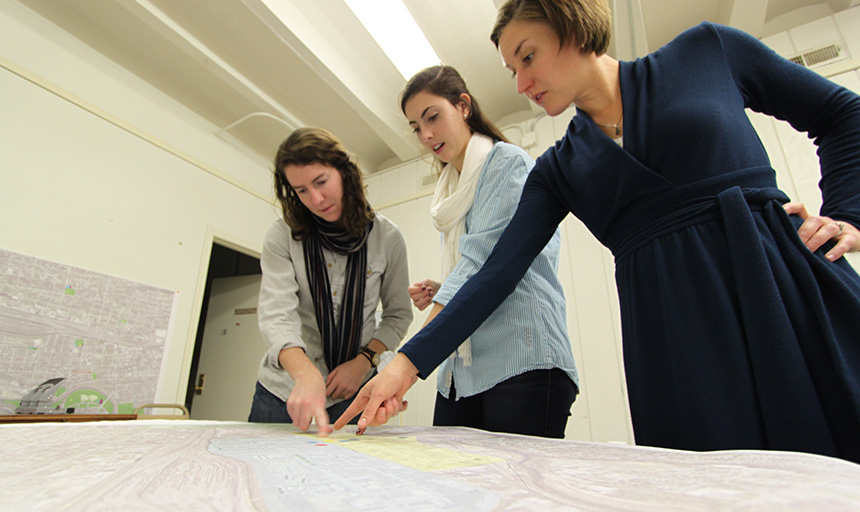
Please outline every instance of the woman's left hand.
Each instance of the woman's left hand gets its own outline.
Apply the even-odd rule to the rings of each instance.
[[[834,261],[840,258],[846,253],[860,250],[860,230],[848,222],[835,220],[829,217],[823,216],[810,215],[802,202],[790,202],[782,205],[788,214],[796,214],[804,221],[798,230],[798,234],[805,245],[813,252],[820,248],[823,244],[832,239],[836,240],[836,245],[824,255],[829,261]]]
[[[330,372],[326,380],[326,395],[331,398],[336,399],[348,399],[355,395],[363,382],[366,375],[369,369],[369,363],[365,357],[359,354],[359,356],[338,366]]]

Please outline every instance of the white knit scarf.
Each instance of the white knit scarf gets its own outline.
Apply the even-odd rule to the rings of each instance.
[[[444,168],[437,183],[431,205],[430,213],[436,229],[443,234],[442,267],[442,281],[446,279],[460,259],[459,246],[459,239],[465,232],[465,218],[473,204],[484,163],[494,144],[493,139],[483,134],[474,133],[471,137],[466,149],[462,171],[458,172],[450,162]]]
[[[430,213],[437,230],[443,234],[442,255],[442,281],[446,279],[460,259],[459,239],[465,232],[465,217],[472,207],[483,167],[487,157],[494,145],[493,139],[485,135],[474,133],[471,137],[466,149],[462,171],[458,172],[449,162],[443,169],[437,184],[431,206]],[[461,357],[464,366],[471,366],[471,339],[467,338],[450,357]],[[449,370],[444,377],[449,387],[452,381],[452,375]]]

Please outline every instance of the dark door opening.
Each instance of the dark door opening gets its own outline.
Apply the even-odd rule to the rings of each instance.
[[[203,343],[202,343],[213,278],[232,277],[256,274],[261,274],[260,259],[239,252],[217,243],[213,243],[202,304],[189,376],[185,402],[185,406],[191,411],[193,399],[195,395],[196,377]]]

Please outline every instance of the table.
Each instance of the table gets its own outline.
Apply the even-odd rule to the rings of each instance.
[[[0,510],[161,510],[309,511],[368,510],[440,511],[541,510],[624,511],[723,510],[792,510],[837,511],[857,510],[860,505],[860,465],[828,457],[787,452],[727,451],[702,453],[601,443],[555,440],[450,427],[379,427],[358,438],[351,427],[326,438],[302,433],[292,426],[185,420],[150,420],[80,423],[0,424]]]

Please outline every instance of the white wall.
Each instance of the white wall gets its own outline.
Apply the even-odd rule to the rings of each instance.
[[[614,262],[608,250],[601,246],[578,220],[570,216],[562,224],[563,241],[559,274],[565,289],[568,307],[567,317],[573,352],[580,372],[581,394],[574,403],[566,434],[568,439],[633,442],[623,371],[619,306],[614,281]],[[422,179],[431,173],[428,158],[407,163],[371,176],[367,181],[372,203],[401,226],[406,237],[409,250],[411,280],[439,276],[440,247],[439,236],[430,222],[428,211],[432,187],[421,187]],[[787,123],[748,112],[767,149],[777,173],[779,186],[792,198],[805,202],[810,211],[818,211],[822,201],[817,185],[820,176],[815,147],[807,137],[794,131]],[[811,48],[836,41],[848,52],[848,60],[860,58],[860,6],[767,38],[763,41],[783,56],[792,56]],[[552,118],[542,115],[504,130],[512,142],[522,145],[523,139],[536,141],[527,150],[536,157],[563,135],[572,111]],[[419,383],[409,392],[410,408],[401,420],[408,425],[426,425],[432,423],[435,377]],[[855,70],[831,77],[835,82],[860,92],[860,74]],[[424,314],[418,314],[408,336],[417,332],[423,322]],[[848,256],[856,268],[860,268],[860,255],[854,254]]]
[[[265,163],[251,158],[214,135],[218,130],[19,4],[0,2],[0,220],[0,248],[178,291],[179,300],[159,401],[183,404],[212,237],[217,237],[252,254],[259,253],[264,232],[276,215],[269,198],[270,178]]]

